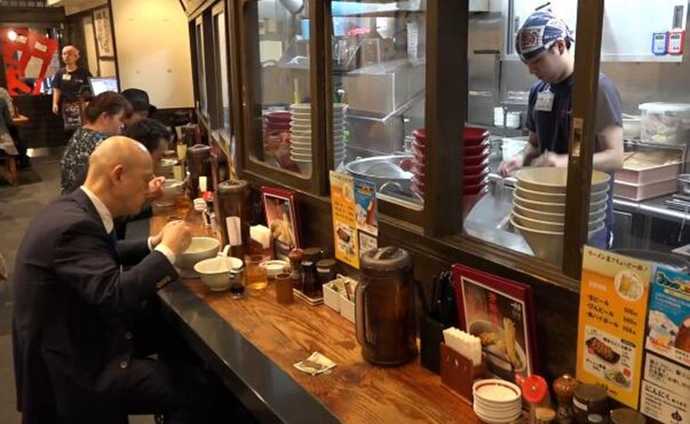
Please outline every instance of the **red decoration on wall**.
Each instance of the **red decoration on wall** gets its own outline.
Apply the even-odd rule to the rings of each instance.
[[[36,95],[40,94],[42,84],[46,77],[46,73],[54,55],[58,48],[58,40],[51,39],[40,33],[27,28],[0,28],[0,45],[5,65],[5,70],[9,93],[14,96],[22,94],[31,94]],[[32,58],[41,61],[42,65],[38,76],[32,88],[22,80],[26,75],[27,67]]]

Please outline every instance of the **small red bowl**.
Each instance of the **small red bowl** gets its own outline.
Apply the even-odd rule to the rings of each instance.
[[[464,127],[463,135],[464,143],[465,147],[470,146],[475,146],[481,144],[484,140],[488,138],[490,134],[489,131],[483,128],[473,127]],[[426,132],[424,128],[420,128],[413,131],[412,133],[416,140],[423,144],[426,142]]]
[[[484,171],[478,174],[474,175],[469,175],[465,174],[463,177],[463,182],[465,186],[477,185],[478,184],[486,178],[489,172],[489,171],[485,169]]]
[[[489,139],[486,139],[481,143],[477,145],[471,146],[465,146],[464,149],[465,156],[473,156],[481,154],[488,146],[489,148]]]
[[[278,121],[283,122],[290,121],[292,117],[292,113],[287,111],[276,111],[274,112],[269,112],[269,113],[265,115],[265,116],[267,120],[276,122]]]
[[[484,162],[488,158],[490,154],[490,147],[487,147],[481,154],[473,156],[465,156],[464,161],[465,167],[477,166]]]

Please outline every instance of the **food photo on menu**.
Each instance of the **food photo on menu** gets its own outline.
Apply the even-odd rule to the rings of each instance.
[[[484,274],[466,267],[456,266],[454,278],[459,305],[460,320],[467,332],[480,338],[488,372],[504,380],[515,381],[515,374],[526,376],[535,372],[532,343],[533,343],[532,321],[528,304],[529,290],[511,282],[504,282],[492,276],[484,278]],[[457,272],[464,268],[465,272]]]

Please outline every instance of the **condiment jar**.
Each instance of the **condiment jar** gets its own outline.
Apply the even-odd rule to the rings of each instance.
[[[557,422],[560,424],[572,424],[574,421],[574,413],[572,403],[574,392],[579,383],[570,374],[565,374],[554,381],[553,388],[558,403],[557,414]]]
[[[581,424],[595,424],[608,423],[609,412],[608,407],[608,397],[606,387],[600,385],[586,384],[579,384],[574,392],[573,403],[576,423]]]
[[[556,412],[552,409],[548,407],[537,407],[535,413],[535,424],[549,424],[555,421],[556,416]]]
[[[302,282],[301,263],[303,259],[304,253],[302,249],[296,248],[290,251],[288,258],[290,262],[291,270],[291,278],[293,281],[293,287],[300,291],[303,291]]]
[[[277,303],[285,305],[293,303],[294,299],[291,275],[288,273],[282,273],[277,275],[275,279],[276,293]]]
[[[313,261],[303,260],[301,264],[302,278],[302,289],[303,293],[309,297],[319,297],[321,286],[318,282],[315,265]]]
[[[245,289],[244,266],[242,265],[238,267],[231,268],[230,273],[230,291],[232,299],[239,299],[244,297]]]
[[[304,260],[307,260],[315,263],[322,259],[324,253],[322,249],[317,247],[310,247],[303,250],[303,255]]]
[[[636,411],[628,408],[619,408],[611,412],[611,424],[646,424],[646,418],[642,415]]]
[[[336,274],[335,269],[337,264],[335,260],[331,259],[322,259],[316,263],[316,268],[319,281],[321,285],[325,284],[335,279]]]

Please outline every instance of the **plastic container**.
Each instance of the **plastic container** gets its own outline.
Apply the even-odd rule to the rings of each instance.
[[[638,201],[649,199],[669,194],[675,193],[678,187],[677,182],[677,178],[674,178],[664,181],[647,184],[633,184],[616,181],[614,184],[614,196],[631,200]]]
[[[634,184],[646,184],[668,180],[677,177],[680,171],[681,162],[672,163],[657,165],[652,165],[641,167],[634,167],[624,165],[623,169],[616,171],[615,176],[615,182],[618,182]]]
[[[341,297],[339,291],[336,291],[334,287],[336,286],[336,281],[331,281],[323,286],[323,294],[324,304],[335,311],[340,313],[340,299]]]
[[[684,103],[673,103],[656,102],[652,103],[645,103],[638,106],[641,112],[641,138],[643,142],[667,144],[684,144],[690,141],[690,104]]]

